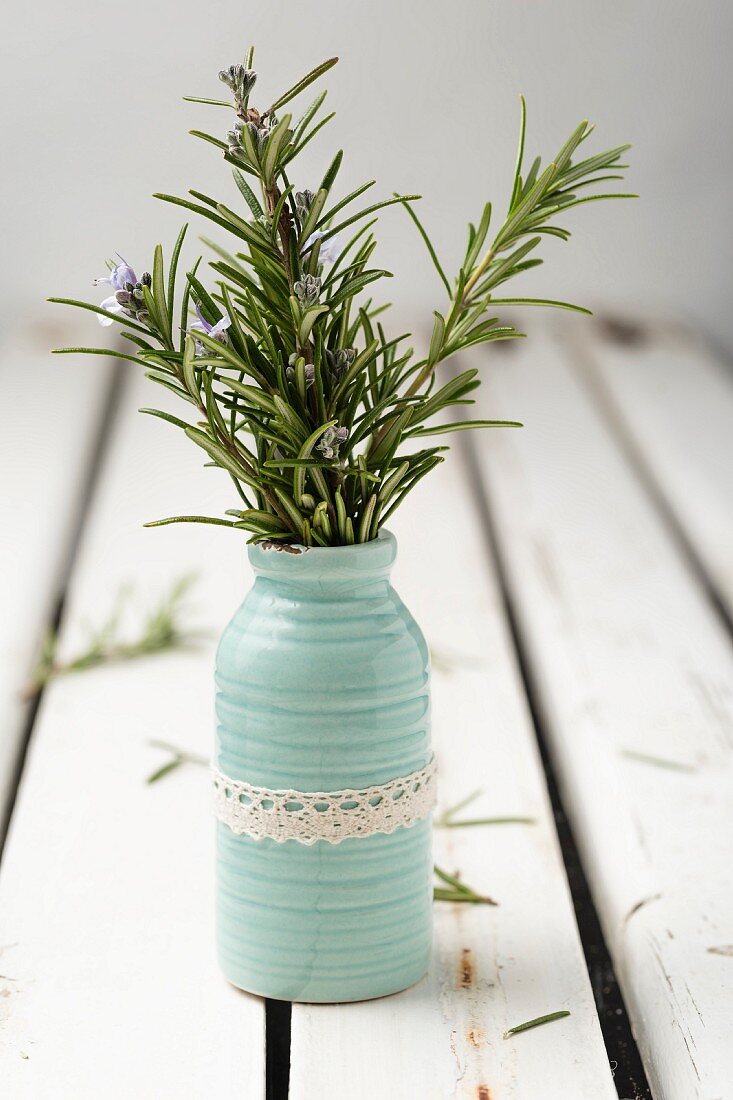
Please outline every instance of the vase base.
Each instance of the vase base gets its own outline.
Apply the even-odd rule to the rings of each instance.
[[[263,999],[298,1004],[341,1004],[362,1002],[380,999],[398,994],[416,986],[427,977],[427,966],[418,977],[405,983],[401,982],[390,987],[374,991],[361,991],[352,995],[331,996],[327,995],[318,996],[314,994],[302,995],[295,994],[289,995],[280,990],[276,993],[250,987],[233,980],[227,977],[226,979],[232,987],[249,995],[259,997]]]

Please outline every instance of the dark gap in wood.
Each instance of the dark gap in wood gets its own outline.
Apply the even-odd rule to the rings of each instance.
[[[565,345],[571,367],[599,412],[622,456],[647,495],[654,509],[670,532],[688,567],[731,638],[733,638],[733,617],[716,587],[715,579],[708,574],[705,565],[684,528],[665,492],[639,446],[632,429],[628,427],[619,405],[593,361],[593,351],[589,350],[586,359],[571,340]]]
[[[288,1100],[289,1093],[292,1007],[291,1002],[265,999],[265,1052],[266,1100]]]
[[[618,1095],[623,1100],[651,1100],[652,1096],[639,1051],[633,1036],[626,1008],[570,825],[561,800],[557,778],[549,751],[547,734],[542,716],[541,699],[533,673],[531,659],[522,635],[495,524],[488,492],[480,473],[476,449],[468,434],[462,432],[459,445],[466,468],[469,488],[476,502],[489,552],[495,564],[503,605],[528,703],[547,783],[554,819],[601,1028]]]
[[[58,631],[63,619],[68,587],[79,545],[106,451],[111,428],[114,422],[124,383],[124,364],[118,363],[113,369],[108,391],[104,403],[100,420],[90,450],[88,467],[80,489],[75,507],[76,519],[70,535],[64,560],[60,572],[59,588],[53,604],[54,609],[47,625],[49,630]],[[43,686],[29,704],[11,783],[11,794],[5,814],[0,824],[0,861],[3,854],[38,713],[45,691]]]
[[[36,720],[43,693],[43,688],[28,703],[25,721],[22,730],[10,787],[11,793],[0,826],[0,862],[2,857],[16,800],[33,728]],[[57,631],[62,613],[63,595],[58,595],[46,628],[51,631]]]

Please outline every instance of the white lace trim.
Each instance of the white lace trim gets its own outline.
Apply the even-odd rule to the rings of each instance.
[[[256,839],[271,838],[279,842],[291,839],[310,846],[320,840],[335,844],[347,838],[391,833],[401,826],[408,827],[425,818],[434,809],[436,798],[435,763],[433,759],[426,767],[407,776],[364,789],[323,792],[306,792],[261,788],[233,779],[213,768],[215,816],[237,835],[245,834]]]

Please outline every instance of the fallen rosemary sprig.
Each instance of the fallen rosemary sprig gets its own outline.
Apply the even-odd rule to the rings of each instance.
[[[456,814],[474,801],[482,793],[482,789],[478,789],[446,811],[433,823],[438,828],[454,828],[490,825],[517,824],[536,824],[536,818],[517,816],[507,816],[454,820]]]
[[[163,651],[179,648],[191,642],[193,635],[182,630],[180,616],[184,598],[194,582],[193,576],[184,576],[175,581],[171,588],[146,616],[138,636],[128,641],[120,636],[120,622],[123,610],[133,590],[128,587],[123,588],[118,595],[111,612],[101,626],[93,630],[87,648],[67,661],[57,661],[58,637],[57,631],[50,631],[44,639],[40,658],[31,680],[23,692],[25,699],[33,698],[51,680],[63,675],[87,670],[107,663],[129,661]]]
[[[471,819],[466,819],[458,821],[444,821],[440,820],[435,823],[436,827],[449,828],[456,828],[492,825],[525,824],[536,824],[536,819],[528,817],[514,816],[504,816],[502,817],[495,817]]]
[[[504,1032],[503,1039],[505,1040],[517,1034],[571,1015],[570,1010],[560,1010],[528,1021],[510,1028]]]
[[[449,874],[434,864],[434,872],[438,879],[445,883],[447,887],[435,887],[433,893],[434,901],[442,901],[455,903],[484,904],[496,907],[499,903],[487,895],[481,895],[465,884],[457,877]]]
[[[172,757],[147,777],[146,784],[153,784],[184,764],[190,764],[207,767],[209,766],[209,760],[203,756],[185,751],[167,741],[151,740],[149,745],[168,751]]]
[[[657,756],[630,749],[621,749],[621,755],[633,760],[669,770],[684,772],[693,772],[697,769],[694,765],[683,762]]]

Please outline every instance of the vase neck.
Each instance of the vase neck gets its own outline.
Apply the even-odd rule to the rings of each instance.
[[[367,543],[347,546],[323,547],[298,547],[278,548],[272,544],[254,543],[248,547],[249,560],[257,577],[261,577],[281,587],[303,592],[314,591],[324,595],[332,593],[336,596],[368,597],[386,588],[397,550],[396,540],[390,532],[382,531],[377,538]]]

